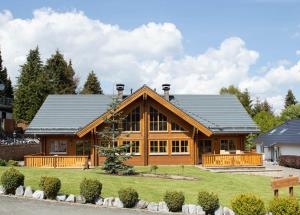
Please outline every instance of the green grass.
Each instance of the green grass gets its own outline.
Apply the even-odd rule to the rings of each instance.
[[[67,194],[79,194],[79,184],[84,177],[98,179],[103,185],[102,195],[105,197],[110,196],[117,196],[117,193],[120,188],[129,187],[129,186],[134,188],[138,191],[140,198],[149,201],[161,201],[166,190],[176,190],[183,191],[185,195],[187,203],[196,203],[198,191],[203,190],[211,191],[217,193],[223,206],[230,206],[230,201],[236,194],[246,192],[252,192],[257,194],[267,203],[272,199],[273,193],[270,185],[271,181],[270,177],[259,176],[239,174],[217,173],[214,173],[203,171],[196,167],[192,166],[185,166],[183,174],[187,176],[195,176],[200,178],[196,181],[178,180],[149,178],[133,176],[113,176],[104,174],[100,168],[88,170],[74,169],[50,169],[28,168],[21,167],[17,168],[25,175],[25,185],[30,186],[34,189],[38,189],[39,180],[41,176],[52,176],[60,178],[62,185],[61,192]],[[160,174],[182,174],[182,170],[180,166],[159,166],[157,173]],[[135,167],[140,172],[148,172],[151,167]],[[296,187],[295,192],[297,198],[300,198],[300,189]],[[287,189],[280,190],[280,195],[287,195]],[[0,167],[0,174],[8,168],[9,167]]]

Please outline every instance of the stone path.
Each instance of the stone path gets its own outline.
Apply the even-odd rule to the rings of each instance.
[[[46,201],[29,199],[4,196],[0,196],[0,215],[51,215],[100,215],[98,214],[105,215],[150,215],[155,213],[139,210],[129,209],[107,208],[90,205],[75,204],[65,203],[61,203],[53,201]],[[154,214],[159,214],[158,212]]]

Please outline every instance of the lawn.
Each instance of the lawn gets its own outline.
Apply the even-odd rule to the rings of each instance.
[[[196,203],[197,199],[197,192],[201,190],[213,191],[218,194],[222,205],[226,206],[230,206],[230,201],[236,194],[246,192],[253,192],[257,194],[267,203],[271,199],[273,194],[270,185],[271,177],[246,175],[242,174],[214,173],[203,171],[196,167],[192,166],[185,166],[183,173],[180,166],[159,166],[156,174],[182,174],[188,176],[195,176],[200,178],[199,180],[195,181],[149,178],[134,176],[112,176],[104,174],[102,170],[99,168],[89,170],[73,169],[45,169],[20,167],[18,168],[25,176],[25,185],[30,186],[34,189],[38,189],[39,180],[41,176],[54,176],[59,178],[62,182],[62,187],[61,192],[68,194],[79,194],[79,184],[84,177],[98,179],[103,185],[102,195],[105,197],[112,196],[117,196],[118,189],[125,187],[133,187],[139,192],[140,198],[150,201],[155,201],[157,202],[161,200],[166,190],[179,190],[184,192],[187,203]],[[149,167],[135,167],[140,172],[149,172]],[[300,189],[296,187],[295,192],[298,198],[300,198]],[[280,194],[287,195],[287,189],[280,190]],[[0,167],[0,174],[8,168],[9,167]]]

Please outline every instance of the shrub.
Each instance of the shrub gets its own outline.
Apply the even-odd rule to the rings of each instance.
[[[0,166],[6,166],[7,164],[8,163],[4,160],[0,159]]]
[[[211,193],[204,191],[202,191],[198,193],[198,203],[203,209],[207,214],[214,214],[214,213],[219,207],[219,200],[217,195],[213,193]]]
[[[83,180],[80,185],[80,194],[85,198],[87,203],[94,203],[97,198],[101,195],[102,188],[102,184],[97,180],[91,179],[83,179]]]
[[[300,169],[300,156],[290,155],[281,155],[279,158],[278,163],[279,161],[279,165],[293,168]]]
[[[184,204],[185,198],[183,193],[182,192],[172,191],[168,191],[165,193],[164,200],[168,207],[171,212],[180,212],[182,209],[182,205]]]
[[[240,194],[233,199],[231,203],[232,208],[236,215],[251,215],[255,214],[256,215],[265,215],[266,211],[265,212],[265,207],[263,202],[260,198],[253,194]]]
[[[1,177],[1,183],[5,189],[6,190],[6,194],[15,194],[15,191],[19,186],[24,185],[24,175],[17,170],[13,168],[10,168],[3,173]]]
[[[159,167],[155,165],[151,165],[150,168],[150,173],[153,173],[153,171],[155,175],[156,173],[156,172],[158,168]]]
[[[44,191],[46,198],[53,199],[55,199],[61,187],[61,182],[58,178],[54,177],[50,177],[44,176],[45,177],[41,177],[39,187]]]
[[[19,166],[18,162],[14,160],[9,160],[7,163],[8,166]]]
[[[131,208],[135,206],[138,201],[139,196],[138,195],[137,191],[132,188],[123,188],[125,189],[120,189],[118,193],[119,195],[120,200],[121,200],[125,208]]]
[[[270,203],[269,208],[270,212],[274,215],[299,215],[300,213],[299,205],[297,199],[292,197],[277,197],[279,198],[274,198]]]

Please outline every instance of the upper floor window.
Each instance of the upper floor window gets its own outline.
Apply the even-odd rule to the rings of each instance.
[[[150,131],[167,131],[167,117],[161,113],[157,110],[152,107],[150,107]]]
[[[181,127],[181,126],[174,122],[172,122],[171,125],[171,130],[174,131],[185,131],[185,129]]]
[[[140,107],[137,107],[131,112],[123,119],[123,131],[140,131]]]
[[[232,151],[236,150],[236,146],[233,139],[224,139],[220,141],[221,149],[221,150]]]
[[[50,149],[50,153],[55,154],[66,154],[67,152],[67,141],[65,140],[54,140],[50,142],[51,147]]]

